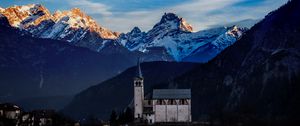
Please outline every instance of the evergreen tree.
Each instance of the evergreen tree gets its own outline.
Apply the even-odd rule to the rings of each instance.
[[[133,115],[134,117],[132,109],[128,107],[127,107],[124,114],[124,119],[126,123],[130,123],[133,122],[134,118]]]
[[[113,110],[110,116],[110,120],[109,120],[111,125],[114,126],[118,125],[117,124],[117,118],[118,116],[115,110]]]

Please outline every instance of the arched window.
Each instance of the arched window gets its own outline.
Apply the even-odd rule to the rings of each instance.
[[[182,105],[188,105],[188,101],[185,99],[180,99],[179,104]]]
[[[158,99],[160,100],[157,100],[156,104],[159,105],[165,105],[166,104],[164,100]]]
[[[141,86],[143,84],[139,81],[136,81],[135,84],[137,86]]]
[[[176,105],[177,104],[175,100],[174,99],[170,99],[169,101],[168,99],[168,105]]]

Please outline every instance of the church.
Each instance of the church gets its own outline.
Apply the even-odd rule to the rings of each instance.
[[[191,112],[191,90],[189,89],[154,89],[150,98],[145,98],[144,95],[144,79],[143,77],[139,61],[138,59],[137,70],[137,74],[134,78],[134,117],[136,121],[141,121],[146,122],[150,124],[156,123],[179,122],[190,122],[192,121]]]

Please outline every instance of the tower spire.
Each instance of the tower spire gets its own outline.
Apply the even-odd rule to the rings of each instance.
[[[137,68],[136,77],[143,78],[141,69],[140,64],[140,58],[139,56],[137,63]]]

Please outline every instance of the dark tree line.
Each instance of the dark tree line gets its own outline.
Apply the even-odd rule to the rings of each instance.
[[[115,110],[113,110],[110,116],[110,120],[109,120],[111,125],[113,126],[117,126],[120,125],[133,123],[134,120],[133,113],[132,109],[127,107],[125,111],[120,113],[119,112],[119,116]]]

